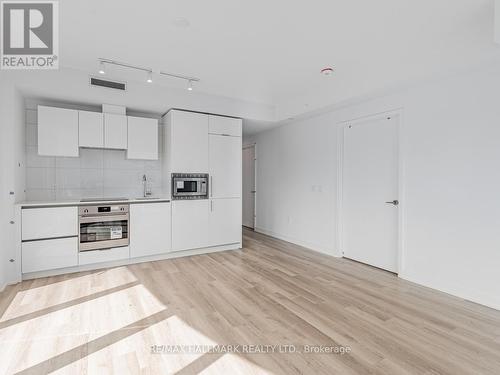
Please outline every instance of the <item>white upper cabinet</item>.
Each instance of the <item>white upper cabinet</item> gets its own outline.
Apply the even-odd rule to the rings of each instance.
[[[128,137],[127,158],[129,159],[158,160],[158,120],[154,119],[128,116]]]
[[[82,111],[78,111],[79,117],[79,147],[104,148],[104,118],[103,113],[96,112]]]
[[[128,137],[127,115],[110,113],[104,113],[104,148],[113,149],[127,149]]]
[[[237,118],[225,117],[213,115],[209,115],[209,134],[215,134],[233,136],[242,137],[242,120]]]
[[[79,157],[79,135],[78,110],[65,109],[38,105],[38,154],[45,156],[54,156],[75,157]]]
[[[169,133],[170,141],[167,147],[170,147],[170,165],[172,173],[209,173],[208,158],[208,115],[204,114],[175,110],[170,112]]]
[[[242,138],[238,137],[217,135],[209,134],[209,160],[210,170],[209,193],[211,198],[236,198],[241,197],[242,165]]]

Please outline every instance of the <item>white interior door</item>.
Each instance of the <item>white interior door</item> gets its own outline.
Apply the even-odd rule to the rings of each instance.
[[[255,224],[255,179],[255,145],[243,148],[243,174],[242,178],[243,184],[242,192],[243,196],[243,221],[242,219],[243,226],[248,227],[253,229]]]
[[[342,249],[345,257],[378,267],[393,272],[397,272],[398,266],[398,202],[392,202],[398,200],[398,139],[399,115],[388,117],[383,117],[347,125],[344,129],[344,137],[342,179]]]

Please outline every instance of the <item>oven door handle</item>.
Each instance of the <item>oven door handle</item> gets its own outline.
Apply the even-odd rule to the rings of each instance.
[[[122,215],[114,215],[92,216],[81,216],[79,222],[82,223],[106,222],[116,221],[129,220],[129,216],[128,214],[124,214]]]

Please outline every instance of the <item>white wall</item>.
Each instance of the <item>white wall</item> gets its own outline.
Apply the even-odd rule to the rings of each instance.
[[[406,195],[399,197],[405,209],[405,245],[403,255],[403,268],[400,274],[403,278],[496,308],[500,308],[500,197],[500,68],[486,68],[478,71],[420,86],[409,90],[333,111],[317,117],[296,122],[257,135],[257,228],[262,231],[337,256],[335,227],[337,166],[337,127],[339,122],[403,107],[402,156],[405,166],[403,179]]]
[[[15,273],[16,264],[8,262],[10,258],[15,258],[15,226],[9,223],[15,219],[14,202],[24,200],[25,178],[25,152],[24,101],[21,95],[12,83],[3,76],[0,76],[0,291]],[[10,192],[16,193],[12,196]]]

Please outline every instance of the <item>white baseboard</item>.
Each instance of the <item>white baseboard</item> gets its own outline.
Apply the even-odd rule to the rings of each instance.
[[[241,243],[205,248],[178,251],[138,258],[130,258],[108,262],[98,263],[72,267],[35,272],[22,274],[22,279],[26,280],[71,273],[89,271],[101,269],[128,265],[153,261],[169,259],[188,256],[206,254],[223,251],[241,249]]]
[[[443,292],[462,299],[466,300],[498,310],[500,310],[500,295],[494,295],[481,293],[476,290],[468,290],[465,288],[459,286],[448,284],[442,282],[438,284],[434,282],[418,277],[404,273],[399,275],[400,278],[438,291]]]
[[[461,287],[454,285],[437,284],[417,277],[411,276],[405,273],[399,273],[398,276],[403,279],[435,290],[449,294],[456,297],[476,303],[495,309],[500,310],[500,295],[494,295],[479,293],[475,290],[467,290]],[[255,231],[275,238],[295,244],[326,255],[337,257],[341,257],[332,249],[327,249],[318,245],[309,243],[261,228],[256,227]]]
[[[312,243],[288,236],[264,229],[264,228],[255,227],[254,231],[260,233],[279,239],[285,241],[301,246],[320,253],[336,257],[340,257],[333,248],[327,248],[321,245],[316,244]]]

